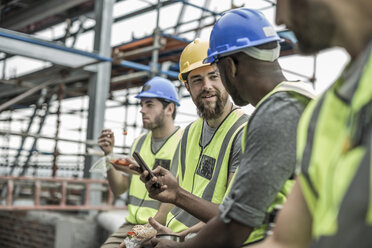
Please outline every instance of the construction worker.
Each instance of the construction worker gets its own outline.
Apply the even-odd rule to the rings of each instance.
[[[140,101],[143,127],[150,131],[140,135],[134,142],[131,148],[131,154],[135,151],[139,152],[148,166],[152,169],[159,165],[176,173],[177,168],[172,166],[173,157],[178,143],[182,135],[182,130],[173,124],[176,114],[176,106],[179,106],[178,96],[175,87],[169,80],[159,77],[155,77],[144,84],[141,92],[136,96]],[[128,191],[128,208],[129,214],[126,218],[126,222],[122,225],[118,231],[112,234],[102,246],[103,248],[113,247],[118,248],[129,230],[130,231],[134,225],[147,223],[149,217],[154,217],[161,223],[165,224],[166,212],[159,210],[160,202],[150,199],[143,184],[135,173],[132,166],[138,166],[133,158],[128,157],[125,160],[131,164],[131,170],[129,166],[110,164],[110,168],[107,172],[107,176],[109,183],[111,189],[116,196]],[[106,155],[112,153],[114,144],[114,135],[112,131],[108,129],[103,129],[98,139],[98,143],[100,147]],[[127,174],[124,176],[121,170]],[[168,207],[164,206],[165,210]]]
[[[207,220],[218,214],[218,206],[222,201],[230,181],[240,160],[239,160],[242,130],[247,121],[248,117],[243,111],[232,103],[221,81],[216,65],[203,64],[203,59],[207,56],[208,42],[197,39],[189,44],[183,51],[180,58],[180,80],[184,82],[197,108],[200,118],[186,127],[179,146],[179,153],[178,178],[179,182],[165,170],[159,167],[153,171],[158,177],[162,175],[170,178],[173,182],[174,189],[168,182],[168,190],[159,192],[151,190],[152,183],[146,180],[147,173],[142,174],[141,179],[147,183],[151,196],[161,201],[171,203],[176,205],[167,216],[166,226],[183,237],[192,232],[188,229],[203,220]],[[160,232],[165,231],[156,223],[149,221]],[[178,197],[173,194],[174,190],[178,190]],[[195,213],[194,217],[188,212]],[[200,228],[192,231],[197,232]]]
[[[220,213],[207,223],[194,238],[181,243],[157,239],[152,239],[152,247],[204,247],[239,247],[244,243],[251,244],[263,240],[269,219],[275,218],[275,208],[284,202],[293,182],[296,160],[296,132],[298,121],[305,107],[313,95],[303,87],[303,83],[297,82],[288,82],[284,76],[277,60],[280,51],[279,38],[271,25],[259,11],[243,8],[226,12],[214,25],[210,38],[210,47],[205,61],[217,66],[220,72],[222,81],[235,103],[240,105],[251,104],[256,107],[244,131],[242,143],[242,153],[240,165],[236,173],[228,193],[219,208]]]
[[[306,0],[278,0],[276,23],[285,25],[293,30],[298,39],[301,50],[308,54],[335,46],[341,46],[350,54],[351,62],[336,82],[322,95],[308,106],[300,122],[298,132],[298,163],[301,167],[300,174],[288,201],[278,217],[277,224],[273,234],[268,240],[258,247],[311,247],[316,248],[331,247],[344,248],[357,247],[363,248],[372,247],[371,163],[372,95],[372,55],[372,6],[369,0],[348,1],[344,0],[320,0],[316,1]]]

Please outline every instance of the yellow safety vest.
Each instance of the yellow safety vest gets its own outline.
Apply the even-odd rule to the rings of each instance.
[[[158,151],[155,155],[151,149],[152,132],[142,135],[135,140],[131,150],[131,154],[135,151],[139,152],[148,166],[153,169],[155,165],[160,165],[176,174],[178,164],[172,165],[173,158],[178,144],[182,136],[183,131],[179,129],[174,133],[173,133]],[[143,182],[139,179],[139,175],[132,175],[128,192],[128,202],[127,202],[129,214],[125,221],[134,224],[143,224],[147,223],[150,216],[152,217],[156,214],[161,202],[159,202],[150,198]]]
[[[306,106],[314,96],[310,91],[303,87],[303,83],[297,82],[283,82],[278,85],[270,92],[263,98],[258,103],[254,112],[251,117],[252,119],[257,111],[268,98],[274,94],[278,92],[287,92],[293,97],[299,100]],[[286,200],[287,196],[290,192],[293,186],[294,182],[292,179],[288,179],[284,185],[281,190],[277,195],[274,202],[271,205],[267,211],[267,216],[270,216],[275,207],[283,204]],[[267,229],[267,223],[264,223],[261,227],[255,228],[251,233],[249,237],[244,244],[248,244],[262,239],[265,237],[265,233]],[[249,121],[244,130],[242,141],[242,153],[243,155],[246,145],[246,141],[247,131],[249,127]],[[226,194],[227,195],[231,188],[232,183],[231,182],[229,188]],[[238,170],[234,176],[232,182],[236,178],[234,177],[238,174]]]
[[[312,217],[312,229],[313,243],[310,247],[322,248],[329,247],[345,248],[354,247],[372,247],[372,191],[371,148],[372,126],[372,55],[370,50],[358,59],[353,66],[353,73],[343,74],[332,87],[315,102],[311,103],[305,112],[299,124],[298,135],[298,159],[301,164],[301,173],[299,177],[301,188]]]
[[[201,146],[201,137],[204,120],[200,118],[188,126],[186,128],[180,143],[180,147],[178,171],[179,182],[180,186],[189,192],[208,201],[218,204],[222,202],[226,189],[227,189],[230,152],[236,135],[244,127],[249,117],[240,109],[235,109],[227,116],[217,129],[209,144],[204,147]],[[180,208],[174,207],[167,217],[167,226],[175,232],[180,232],[198,223],[199,220]]]

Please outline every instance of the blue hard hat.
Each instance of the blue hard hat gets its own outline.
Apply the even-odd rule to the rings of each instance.
[[[267,20],[263,14],[259,11],[246,8],[238,8],[225,12],[219,20],[215,24],[212,30],[210,38],[210,45],[208,51],[208,57],[202,62],[207,63],[213,63],[217,57],[228,53],[230,54],[236,51],[249,47],[256,46],[274,41],[279,41],[280,39],[273,27]]]
[[[178,95],[175,87],[170,80],[160,77],[157,76],[155,77],[145,83],[143,87],[141,92],[136,96],[134,97],[139,98],[158,98],[173,102],[178,106],[180,106],[179,100],[178,99]]]

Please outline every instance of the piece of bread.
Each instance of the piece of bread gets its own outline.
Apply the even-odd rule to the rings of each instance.
[[[155,236],[157,232],[150,224],[147,224],[143,225],[135,225],[132,229],[132,230],[136,235],[137,238],[141,239],[145,239],[150,238]]]

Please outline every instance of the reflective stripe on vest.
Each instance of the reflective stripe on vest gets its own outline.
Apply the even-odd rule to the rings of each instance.
[[[321,97],[316,105],[308,127],[308,129],[306,143],[305,149],[302,157],[301,164],[302,172],[309,185],[310,189],[316,198],[318,198],[318,193],[310,179],[309,172],[308,173],[312,152],[312,147],[314,142],[314,138],[316,123],[317,123],[321,107],[325,97]]]
[[[321,236],[309,247],[316,248],[327,248],[331,247],[346,248],[357,246],[358,247],[372,247],[372,225],[366,221],[366,214],[369,213],[371,193],[367,190],[371,188],[371,130],[370,128],[366,136],[367,140],[367,146],[364,155],[361,159],[361,163],[355,174],[355,175],[348,188],[340,205],[337,221],[338,226],[337,231],[333,236]]]
[[[250,119],[250,120],[244,129],[242,140],[242,155],[245,149],[246,143],[246,138],[249,127],[250,122],[254,117],[260,107],[269,97],[278,92],[282,92],[295,93],[291,97],[297,98],[298,97],[302,97],[307,98],[306,105],[315,95],[301,85],[304,83],[296,82],[282,82],[266,95],[259,102],[256,106],[256,108]],[[277,195],[274,202],[270,206],[267,210],[267,217],[274,210],[276,206],[281,205],[286,201],[286,198],[293,186],[294,181],[290,179],[285,182],[285,183],[280,191]],[[247,240],[243,243],[246,244],[251,243],[263,239],[265,236],[265,231],[267,228],[267,223],[265,223],[258,228],[254,228]],[[232,184],[231,182],[227,194],[230,190]],[[232,181],[234,180],[237,174],[236,172]]]
[[[274,94],[278,92],[286,92],[291,93],[291,92],[295,93],[294,97],[298,97],[299,96],[307,98],[309,100],[314,99],[315,96],[314,93],[305,87],[303,82],[294,82],[284,81],[279,84],[270,92],[266,95],[257,103],[256,108],[252,115],[250,119],[253,119],[254,116],[257,111],[257,110],[267,99],[269,97]],[[248,124],[244,129],[242,139],[242,145],[241,150],[243,154],[245,150],[246,139],[246,135],[249,125],[249,121]]]
[[[128,192],[128,198],[127,202],[129,214],[125,221],[134,224],[143,224],[147,223],[150,216],[153,217],[156,213],[161,203],[150,198],[143,182],[140,180],[138,175],[132,175]],[[151,169],[155,167],[155,162],[159,160],[164,161],[167,165],[172,166],[172,161],[179,141],[182,136],[182,130],[179,129],[169,137],[164,143],[162,147],[158,150],[156,154],[152,153],[151,147],[152,131],[137,138],[133,145],[131,152],[138,151]]]
[[[372,173],[371,169],[372,103],[372,52],[365,53],[350,66],[354,70],[345,72],[337,82],[311,108],[307,110],[299,126],[299,133],[304,139],[300,140],[303,151],[302,172],[299,177],[302,191],[312,217],[312,234],[313,242],[310,247],[315,248],[337,247],[341,248],[354,247],[372,247]],[[312,187],[316,189],[317,195],[313,192]],[[364,64],[358,64],[364,60]],[[312,144],[308,144],[310,138]]]
[[[226,118],[216,131],[214,136],[209,144],[202,150],[200,146],[188,142],[190,138],[199,141],[203,123],[202,119],[197,120],[186,128],[180,143],[180,157],[179,178],[181,186],[190,192],[209,201],[219,204],[222,200],[225,192],[228,178],[228,165],[230,154],[235,136],[244,126],[248,118],[241,110],[233,110]],[[168,215],[167,222],[167,226],[171,228],[173,232],[180,232],[198,223],[200,221],[180,208],[174,207]],[[215,159],[214,163],[213,174],[210,179],[204,178],[196,173],[202,165],[203,156],[212,156],[211,161]],[[185,174],[189,174],[194,176],[195,184],[202,183],[203,188],[197,188],[189,184],[190,180],[186,180]],[[199,153],[200,156],[197,165],[192,164],[190,157],[194,157]],[[214,159],[212,153],[219,153]],[[222,191],[222,193],[217,193]]]

